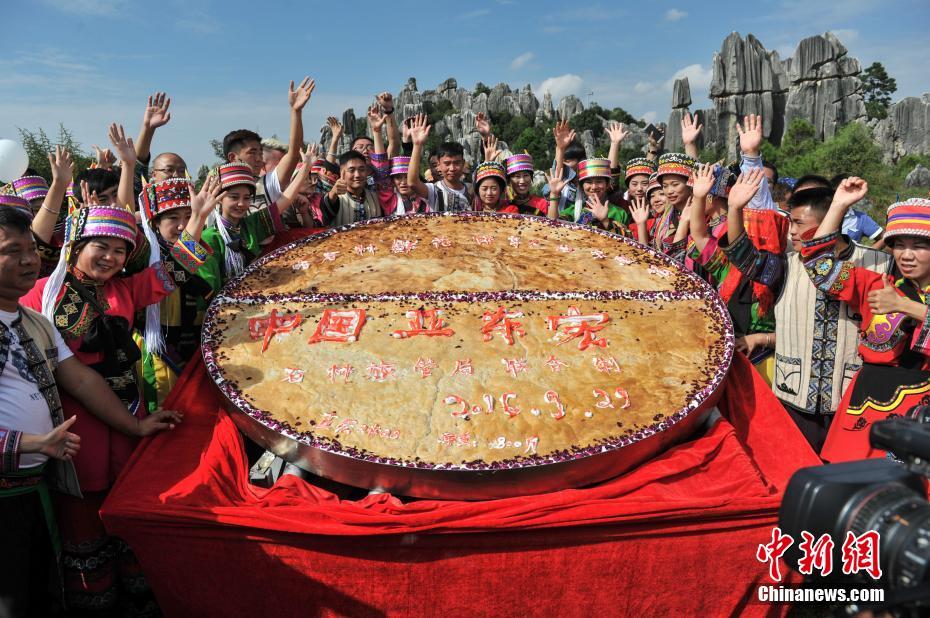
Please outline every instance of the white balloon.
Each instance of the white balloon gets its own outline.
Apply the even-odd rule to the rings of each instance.
[[[0,181],[9,182],[22,176],[28,167],[28,156],[25,150],[18,142],[8,139],[0,139]]]

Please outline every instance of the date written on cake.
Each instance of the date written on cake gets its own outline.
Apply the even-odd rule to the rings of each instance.
[[[522,413],[522,409],[516,405],[517,394],[512,392],[505,392],[497,398],[490,394],[483,394],[481,404],[472,405],[461,396],[454,394],[446,396],[443,400],[446,405],[452,406],[450,413],[453,418],[461,418],[467,420],[480,415],[493,414],[499,412],[512,418]],[[631,407],[629,395],[625,389],[618,387],[613,391],[613,397],[605,390],[596,388],[591,391],[594,399],[593,405],[594,409],[625,409]],[[560,420],[568,415],[568,411],[557,392],[553,390],[547,390],[542,397],[548,416],[556,420]],[[528,411],[534,418],[545,414],[540,408],[532,407]],[[587,410],[583,413],[585,418],[593,418],[594,414],[591,410]]]
[[[315,430],[331,430],[335,435],[355,433],[371,437],[380,436],[382,439],[394,441],[399,439],[401,435],[401,431],[396,428],[383,427],[379,424],[371,424],[361,423],[356,419],[348,417],[339,418],[339,415],[333,412],[328,412],[323,414],[322,418],[316,425]]]

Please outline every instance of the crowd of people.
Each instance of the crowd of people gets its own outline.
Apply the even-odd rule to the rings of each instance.
[[[97,164],[75,176],[72,155],[60,147],[48,155],[51,179],[29,172],[0,189],[0,533],[7,555],[0,577],[0,594],[16,615],[45,614],[59,591],[61,607],[75,614],[158,614],[158,608],[129,546],[106,533],[97,512],[138,439],[182,423],[183,413],[161,409],[180,372],[197,352],[204,313],[213,295],[269,247],[317,230],[380,217],[442,211],[492,211],[561,219],[614,232],[673,257],[717,288],[732,317],[738,347],[757,367],[813,449],[829,462],[885,455],[870,448],[867,437],[870,424],[891,414],[904,414],[930,396],[930,324],[926,318],[930,280],[930,199],[912,199],[890,206],[885,229],[852,207],[868,195],[868,180],[854,176],[783,178],[761,156],[762,118],[748,115],[739,126],[740,161],[699,164],[696,143],[703,127],[688,114],[681,124],[685,152],[662,152],[662,140],[651,139],[644,155],[622,163],[617,156],[627,132],[621,123],[608,123],[609,157],[589,158],[565,118],[553,125],[554,161],[535,161],[526,153],[502,153],[489,118],[479,113],[475,126],[483,141],[483,159],[469,167],[462,144],[449,141],[426,153],[431,127],[425,114],[397,121],[392,95],[381,92],[367,114],[370,135],[356,137],[347,152],[337,152],[343,128],[331,117],[332,139],[326,151],[304,141],[302,114],[316,86],[310,78],[289,87],[290,135],[286,145],[248,130],[232,130],[222,142],[225,159],[196,189],[183,156],[169,151],[150,157],[155,131],[170,121],[170,99],[160,93],[150,97],[135,141],[116,123],[108,129],[112,150],[98,150]],[[546,182],[538,189],[537,170],[543,170]]]

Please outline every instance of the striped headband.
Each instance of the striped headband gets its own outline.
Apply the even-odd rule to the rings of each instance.
[[[401,175],[407,175],[409,168],[411,157],[407,156],[398,156],[390,159],[390,176]]]
[[[636,175],[645,175],[648,177],[652,175],[655,171],[655,165],[651,160],[640,157],[631,159],[627,163],[625,174],[625,180],[628,182],[630,178]]]
[[[579,162],[578,167],[578,176],[579,182],[589,178],[600,178],[611,179],[611,167],[609,159],[603,158],[591,158]]]
[[[190,197],[190,180],[185,178],[171,178],[146,184],[138,197],[146,219],[152,220],[159,215],[170,210],[191,206]]]
[[[912,198],[905,201],[893,204],[889,207],[886,227],[884,238],[888,239],[897,236],[911,236],[930,237],[930,199],[918,198]]]
[[[49,189],[47,182],[42,176],[24,176],[13,181],[12,185],[17,195],[28,201],[36,199],[44,199],[48,193]]]
[[[218,171],[222,189],[226,189],[233,186],[240,185],[250,185],[254,191],[256,181],[250,166],[240,163],[233,162],[219,166]]]
[[[87,206],[77,210],[69,217],[65,230],[65,242],[72,245],[78,241],[94,237],[110,237],[124,240],[129,244],[131,252],[137,246],[137,228],[134,214],[126,209],[113,206]]]
[[[474,174],[474,184],[476,188],[483,180],[490,178],[494,178],[504,185],[506,185],[506,174],[503,164],[493,161],[485,161],[478,165]]]
[[[17,195],[9,194],[0,194],[0,207],[8,207],[17,209],[25,213],[31,218],[33,217],[29,202],[25,199]]]
[[[522,171],[534,172],[534,162],[531,155],[524,153],[522,154],[516,154],[505,159],[506,175],[510,175]]]

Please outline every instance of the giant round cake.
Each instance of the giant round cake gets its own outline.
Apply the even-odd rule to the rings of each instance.
[[[470,213],[417,215],[369,221],[325,232],[293,243],[255,262],[212,303],[205,322],[203,348],[208,371],[237,411],[236,422],[251,438],[311,472],[349,484],[414,496],[476,499],[524,494],[593,483],[621,473],[690,435],[714,402],[733,353],[732,328],[725,308],[709,285],[667,257],[630,240],[584,226],[525,216]]]

